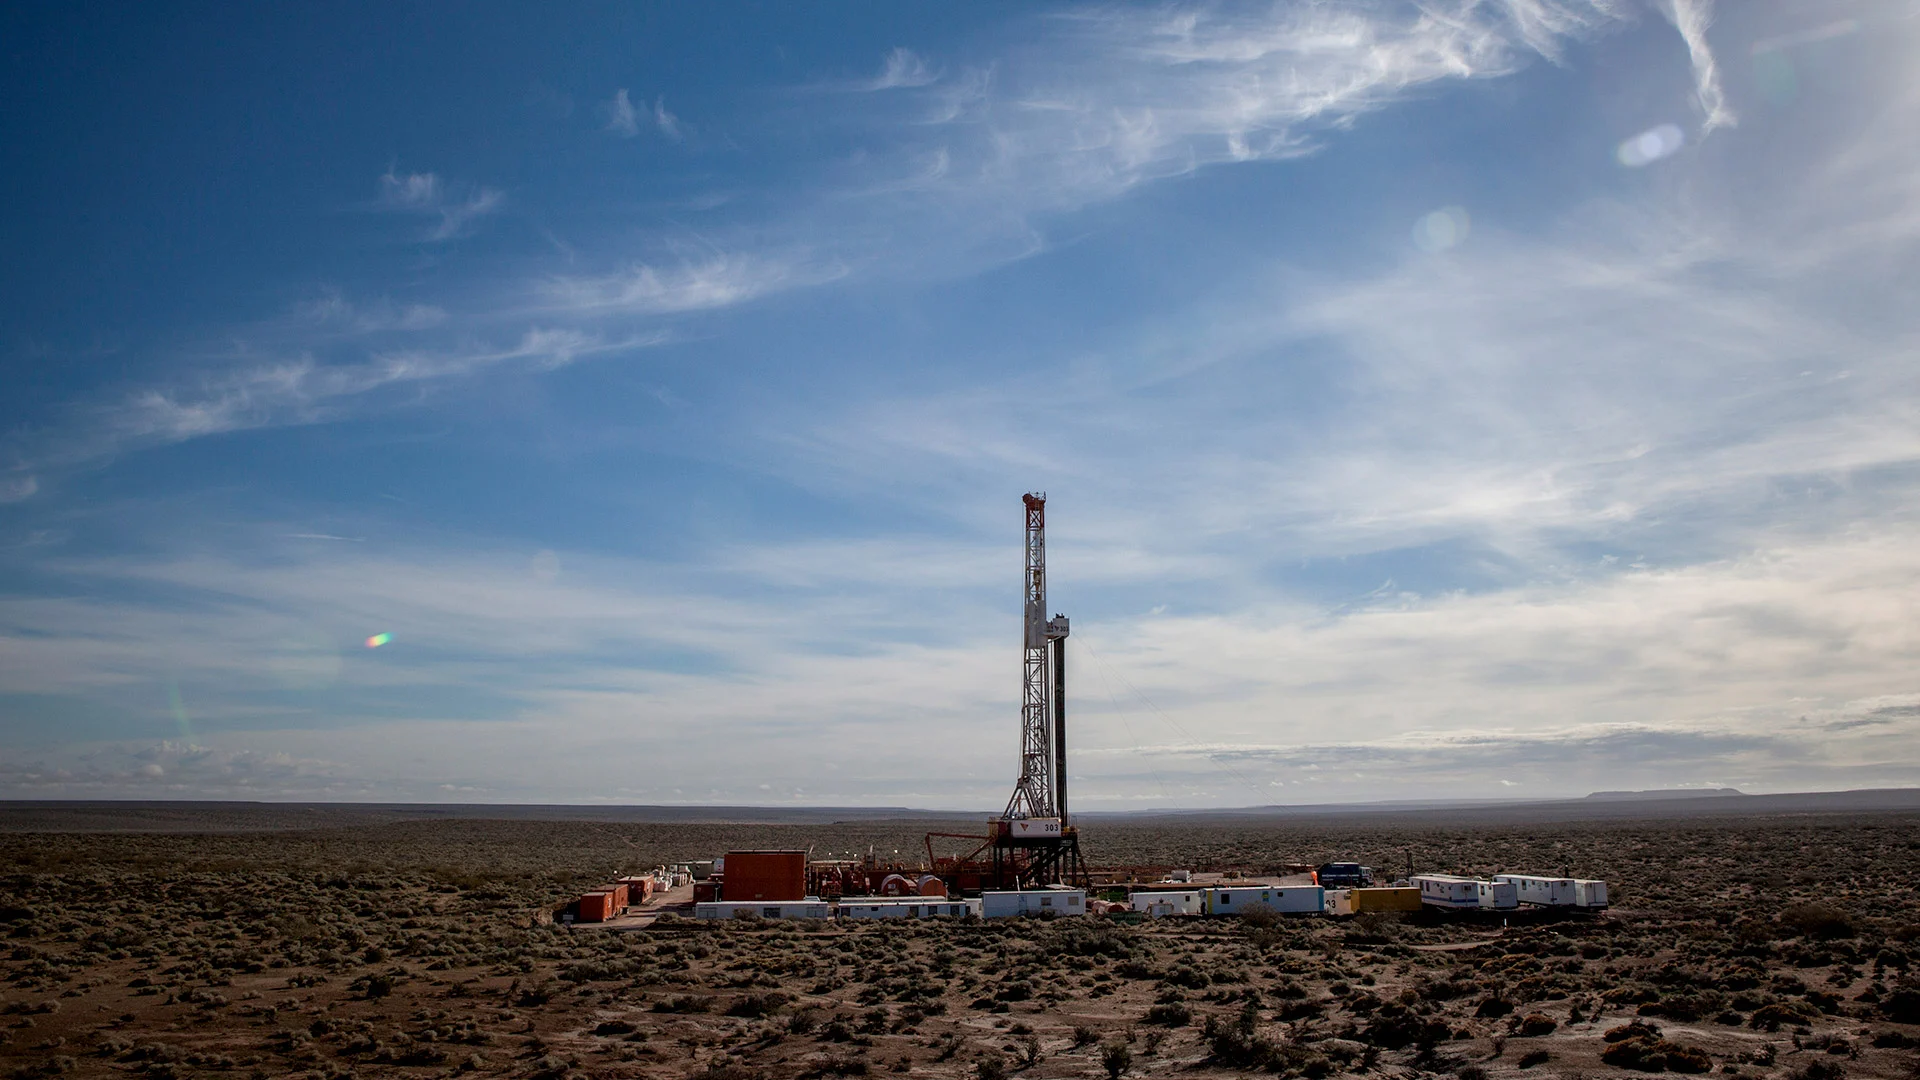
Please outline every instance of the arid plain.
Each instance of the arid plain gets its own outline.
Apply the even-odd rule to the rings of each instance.
[[[1597,1078],[1667,1071],[1789,1080],[1909,1080],[1920,1075],[1920,813],[1882,812],[1528,822],[1503,816],[1381,814],[1287,820],[1139,819],[1084,825],[1092,861],[1260,871],[1348,856],[1387,870],[1571,872],[1611,882],[1614,908],[1586,919],[1444,915],[1165,920],[1134,925],[1101,918],[836,924],[663,921],[623,933],[554,925],[547,915],[563,897],[614,874],[751,846],[916,852],[928,828],[953,828],[953,819],[754,824],[409,818],[370,811],[251,808],[116,812],[47,806],[0,811],[2,1070],[16,1076],[269,1077],[287,1076],[760,1077],[1380,1076]]]

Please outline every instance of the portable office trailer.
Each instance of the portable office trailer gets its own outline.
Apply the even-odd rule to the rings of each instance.
[[[979,914],[981,903],[977,900],[938,898],[931,902],[896,900],[877,901],[855,900],[843,900],[838,903],[836,911],[837,917],[845,919],[879,919],[902,918],[955,917]]]
[[[776,902],[723,902],[695,903],[694,908],[695,919],[730,919],[749,912],[762,919],[826,919],[830,917],[830,904],[815,897],[800,901]]]
[[[1536,905],[1554,907],[1573,906],[1576,901],[1576,887],[1574,879],[1526,875],[1500,874],[1494,876],[1493,881],[1509,883],[1515,886],[1519,902]]]
[[[1203,890],[1156,890],[1134,891],[1130,897],[1130,910],[1144,912],[1154,919],[1173,915],[1199,915],[1205,912],[1205,899]]]
[[[1325,911],[1325,889],[1317,886],[1248,886],[1220,887],[1203,890],[1206,914],[1215,915],[1236,915],[1255,908],[1264,908],[1283,913],[1321,913]]]
[[[1411,880],[1411,884],[1419,890],[1422,903],[1431,906],[1446,908],[1477,908],[1481,906],[1477,887],[1480,883],[1475,879],[1446,875],[1416,875]]]
[[[1518,891],[1516,886],[1509,882],[1491,881],[1475,882],[1478,892],[1479,906],[1487,909],[1510,910],[1519,907]]]
[[[1058,916],[1075,916],[1087,914],[1086,893],[1081,889],[1049,888],[1024,890],[984,891],[980,897],[980,915],[986,918],[1052,914]]]
[[[1588,909],[1602,909],[1609,906],[1607,883],[1603,880],[1583,879],[1574,879],[1575,900],[1573,906]]]

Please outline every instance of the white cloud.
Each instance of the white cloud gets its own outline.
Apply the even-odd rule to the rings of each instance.
[[[637,136],[639,132],[638,112],[630,99],[627,88],[620,88],[606,107],[608,118],[606,130],[623,138],[632,138]]]
[[[1523,240],[1474,205],[1472,233],[1336,281],[1276,266],[1222,274],[1194,309],[1112,328],[1073,357],[1003,381],[894,400],[855,399],[796,437],[789,422],[735,460],[830,494],[879,492],[960,535],[707,548],[699,566],[661,566],[564,552],[566,573],[535,573],[527,552],[395,551],[373,543],[67,563],[47,571],[105,583],[56,598],[8,598],[0,667],[10,688],[102,699],[155,684],[158,658],[221,689],[210,707],[235,728],[284,722],[259,687],[294,683],[363,690],[345,715],[369,726],[224,736],[253,749],[341,761],[332,783],[399,789],[396,747],[429,761],[434,785],[518,775],[518,796],[644,787],[647,761],[671,759],[688,790],[836,773],[850,794],[923,789],[990,803],[1009,778],[1017,671],[1007,648],[1008,493],[1035,479],[1057,483],[1056,596],[1096,596],[1109,610],[1075,628],[1102,659],[1075,669],[1091,790],[1119,802],[1146,769],[1216,802],[1258,802],[1239,787],[1339,769],[1439,795],[1495,775],[1535,793],[1569,757],[1592,763],[1593,787],[1707,780],[1763,789],[1920,776],[1907,719],[1913,611],[1920,416],[1909,370],[1920,336],[1900,289],[1919,223],[1910,79],[1789,162],[1747,170],[1737,132],[1700,144],[1658,171],[1688,196],[1583,207]],[[953,250],[977,223],[1082,206],[1197,167],[1305,153],[1326,133],[1440,81],[1506,73],[1627,15],[1611,4],[1308,6],[1260,13],[1108,11],[1065,20],[1027,56],[920,86],[924,142],[902,148],[904,182],[837,194],[863,226],[882,198]],[[576,323],[716,310],[831,278],[900,240],[881,222],[833,260],[800,242],[541,280],[540,301],[558,321],[501,348],[388,350],[342,365],[301,354],[134,396],[95,415],[107,448],[325,418],[382,389],[514,365],[558,366],[617,346]],[[1308,602],[1276,568],[1445,545],[1459,581]],[[394,211],[437,216],[466,203],[431,174],[388,175],[381,199]],[[1699,4],[1674,5],[1705,110],[1720,92]],[[338,301],[310,313],[317,326],[403,328],[407,312]],[[485,694],[453,722],[408,712],[397,690]],[[375,664],[339,645],[389,627],[400,633]],[[1152,698],[1132,706],[1124,683],[1101,704],[1108,665]],[[89,599],[159,589],[168,605]],[[190,767],[170,758],[148,762],[170,783]]]
[[[450,316],[445,309],[435,305],[418,303],[398,305],[384,299],[368,303],[355,303],[337,288],[324,288],[311,299],[294,305],[288,321],[292,328],[303,331],[315,329],[346,334],[362,335],[392,332],[413,332],[438,328],[446,324]]]
[[[468,234],[473,223],[498,211],[505,203],[505,193],[483,186],[475,186],[455,195],[435,173],[413,173],[401,175],[391,169],[380,178],[380,196],[378,205],[389,211],[436,218],[437,222],[420,235],[427,242],[443,242]]]
[[[849,492],[881,487],[922,494],[928,508],[972,507],[973,492],[1032,480],[1035,463],[1085,505],[1147,507],[1101,525],[1156,550],[1237,544],[1253,534],[1296,558],[1343,557],[1447,541],[1483,545],[1522,565],[1560,562],[1559,545],[1610,539],[1688,553],[1736,551],[1763,521],[1800,521],[1817,533],[1821,515],[1863,513],[1910,486],[1920,458],[1920,407],[1909,373],[1920,334],[1891,272],[1920,231],[1905,193],[1920,189],[1920,155],[1891,135],[1909,95],[1894,94],[1850,129],[1754,182],[1748,157],[1688,156],[1688,191],[1742,190],[1755,202],[1704,206],[1699,199],[1589,204],[1522,239],[1483,220],[1465,242],[1439,255],[1412,253],[1371,274],[1336,281],[1275,267],[1235,273],[1190,310],[1148,317],[1087,345],[1071,364],[932,396],[856,402],[784,448],[778,469],[813,488]],[[1179,455],[1143,455],[1141,432],[1185,431]],[[1269,423],[1249,416],[1249,402],[1270,403]],[[1294,405],[1300,386],[1312,388],[1310,408]],[[929,489],[923,476],[956,478]]]
[[[4,504],[25,501],[37,493],[39,489],[38,481],[35,476],[26,474],[18,474],[0,477],[0,504]]]
[[[359,543],[66,561],[52,569],[85,588],[68,596],[0,601],[0,674],[15,692],[112,702],[165,700],[153,687],[177,678],[187,721],[225,732],[192,736],[206,748],[328,759],[286,782],[394,797],[437,783],[486,786],[494,797],[568,801],[677,784],[739,800],[770,778],[810,777],[814,801],[887,799],[908,790],[942,806],[985,805],[1005,796],[1016,745],[1018,655],[1010,643],[1011,609],[891,572],[863,585],[850,573],[817,590],[743,597],[726,566],[645,563],[567,552],[565,575],[540,574],[523,552],[402,551]],[[1081,805],[1124,805],[1149,775],[1189,802],[1262,803],[1267,782],[1319,775],[1314,798],[1451,796],[1495,773],[1534,795],[1707,780],[1764,791],[1920,778],[1920,706],[1904,661],[1920,604],[1911,527],[1788,546],[1697,566],[1423,599],[1388,594],[1338,615],[1290,601],[1215,615],[1076,619],[1073,708]],[[233,782],[173,754],[153,757],[174,791],[229,792]],[[457,689],[465,711],[440,720],[409,714],[407,704]],[[271,707],[293,690],[330,695],[311,713]],[[371,628],[395,630],[395,642],[374,654],[355,644]],[[927,554],[869,549],[883,569]],[[1073,570],[1079,551],[1060,546],[1061,569]],[[120,784],[129,766],[95,767]],[[673,760],[666,777],[638,763]]]
[[[1712,21],[1713,0],[1663,0],[1663,9],[1679,31],[1687,47],[1695,79],[1696,98],[1703,113],[1703,132],[1736,124],[1738,119],[1727,103],[1721,84],[1717,62],[1706,39],[1706,32]]]
[[[86,748],[62,766],[11,761],[0,765],[0,789],[17,797],[132,798],[332,799],[367,795],[366,787],[345,781],[339,764],[316,758],[297,758],[283,752],[211,748],[191,743],[164,741],[146,745],[109,745]]]
[[[1279,159],[1312,152],[1316,135],[1400,100],[1431,82],[1506,76],[1537,55],[1553,56],[1563,42],[1601,30],[1627,14],[1622,5],[1599,0],[1548,0],[1492,6],[1466,2],[1393,8],[1382,5],[1304,5],[1243,8],[1105,9],[1063,18],[1031,48],[995,70],[994,90],[951,112],[975,134],[945,133],[955,144],[955,187],[988,187],[998,199],[1012,193],[1028,211],[1069,208],[1112,197],[1145,182],[1223,163]]]
[[[655,126],[665,136],[676,141],[684,140],[685,131],[680,119],[665,107],[663,97],[656,99],[652,111]]]
[[[675,141],[683,141],[687,134],[684,124],[664,105],[664,97],[657,97],[650,108],[643,103],[638,106],[632,101],[626,88],[620,88],[603,109],[608,117],[606,130],[622,138],[633,138],[639,135],[645,111],[645,120],[666,137]]]
[[[68,466],[111,457],[142,446],[163,445],[230,432],[326,422],[375,405],[372,395],[391,387],[450,379],[513,364],[543,371],[566,366],[582,358],[647,348],[665,341],[665,334],[634,335],[612,341],[575,329],[534,326],[506,347],[459,350],[410,349],[379,352],[360,362],[324,363],[309,355],[247,363],[170,386],[142,389],[120,400],[86,409],[80,430],[39,447],[34,460]]]
[[[889,51],[883,62],[882,71],[865,88],[871,90],[920,87],[938,81],[938,73],[932,70],[923,57],[904,47],[895,47]]]
[[[391,169],[380,178],[381,205],[398,209],[433,209],[439,206],[442,200],[442,190],[438,176],[433,173],[413,173],[402,176]]]
[[[1430,93],[1449,82],[1502,78],[1629,23],[1644,9],[1626,0],[1444,0],[1438,3],[1242,4],[1092,8],[1023,22],[1017,39],[992,60],[938,78],[916,54],[896,49],[878,78],[834,88],[887,91],[851,108],[845,122],[885,135],[821,179],[811,203],[776,225],[795,234],[794,246],[839,252],[842,262],[875,274],[953,276],[1046,251],[1058,216],[1118,199],[1149,184],[1225,165],[1281,161],[1317,153],[1324,142],[1378,110]]]
[[[543,288],[551,309],[579,313],[626,313],[648,315],[666,315],[728,307],[789,288],[822,283],[844,274],[843,267],[811,263],[799,258],[748,254],[716,255],[669,266],[638,264],[620,271],[599,275],[562,276],[550,279]]]

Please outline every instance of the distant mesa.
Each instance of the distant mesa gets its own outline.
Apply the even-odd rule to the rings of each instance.
[[[1713,789],[1659,789],[1635,791],[1600,791],[1589,794],[1585,799],[1594,800],[1655,800],[1731,796],[1740,796],[1746,793],[1734,788],[1717,788]]]

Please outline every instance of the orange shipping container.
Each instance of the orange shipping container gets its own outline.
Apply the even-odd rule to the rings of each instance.
[[[737,851],[726,854],[722,894],[726,902],[796,901],[805,899],[807,857],[804,851],[790,850],[786,851]]]
[[[627,907],[630,902],[630,894],[629,887],[625,884],[618,884],[607,887],[607,891],[613,892],[613,905],[616,911]]]
[[[589,892],[582,895],[577,905],[577,922],[604,922],[614,915],[613,893],[602,890]]]

